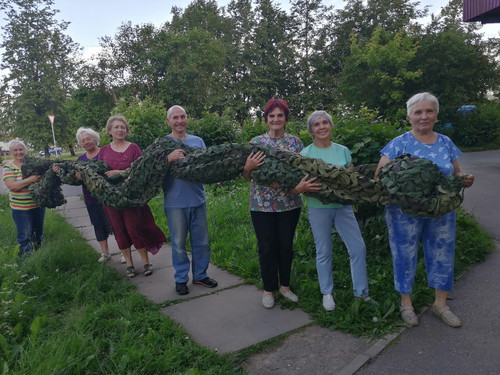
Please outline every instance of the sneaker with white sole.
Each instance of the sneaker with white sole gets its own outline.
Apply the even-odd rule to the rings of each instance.
[[[273,295],[267,294],[263,294],[262,300],[262,304],[266,309],[270,309],[274,307],[275,303]]]
[[[126,260],[123,254],[121,254],[120,259],[120,263],[125,264],[126,262]]]
[[[325,310],[328,311],[333,311],[335,308],[335,303],[332,295],[330,294],[325,294],[327,295],[323,295],[323,299],[322,303]]]
[[[111,255],[103,253],[102,253],[100,258],[98,260],[99,263],[103,263],[107,262],[111,260]]]
[[[290,290],[289,290],[285,292],[280,288],[279,291],[280,294],[287,299],[293,302],[298,302],[298,297]]]

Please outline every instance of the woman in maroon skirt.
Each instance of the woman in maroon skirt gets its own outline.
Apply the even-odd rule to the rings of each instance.
[[[105,213],[111,224],[118,246],[126,260],[128,277],[133,278],[136,274],[131,255],[131,245],[134,245],[141,257],[145,276],[151,275],[153,271],[152,265],[149,260],[148,250],[154,255],[166,240],[165,235],[156,224],[150,209],[148,205],[124,209],[120,209],[104,206]],[[106,125],[106,132],[112,137],[112,141],[109,145],[103,146],[100,150],[98,158],[106,163],[112,169],[105,174],[110,177],[129,167],[133,161],[143,155],[137,144],[125,141],[130,132],[130,128],[125,117],[117,115],[109,118]]]

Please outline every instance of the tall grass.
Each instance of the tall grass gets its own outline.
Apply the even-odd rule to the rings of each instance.
[[[361,230],[367,246],[367,261],[370,295],[378,304],[363,302],[353,296],[348,253],[338,234],[332,230],[333,256],[334,296],[337,306],[334,312],[326,312],[322,307],[315,262],[315,245],[307,217],[307,208],[303,208],[296,232],[291,287],[299,295],[299,307],[315,318],[318,323],[330,328],[357,335],[370,336],[378,336],[394,330],[402,323],[398,313],[399,297],[393,286],[392,257],[389,249],[385,223],[382,217],[382,208],[359,206],[358,213]],[[262,287],[258,261],[256,240],[250,218],[248,205],[249,195],[249,182],[242,179],[228,183],[208,185],[207,193],[208,218],[212,251],[211,262],[243,278],[248,282]],[[456,273],[458,275],[472,264],[483,260],[486,254],[494,248],[493,242],[477,224],[471,216],[457,209],[457,222]],[[423,255],[420,249],[416,280],[412,297],[416,308],[429,304],[433,301],[433,292],[427,285]],[[280,303],[288,308],[294,305],[281,298]]]

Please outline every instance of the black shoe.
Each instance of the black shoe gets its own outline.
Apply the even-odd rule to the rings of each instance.
[[[196,284],[202,285],[206,287],[211,288],[217,287],[218,283],[215,280],[208,277],[207,277],[202,280],[193,280],[193,283]]]
[[[175,287],[177,295],[185,295],[189,293],[188,287],[186,282],[176,282],[176,287]]]

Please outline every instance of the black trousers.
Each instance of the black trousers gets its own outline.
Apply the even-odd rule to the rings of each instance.
[[[94,228],[94,231],[96,236],[96,240],[99,242],[106,240],[112,232],[111,226],[104,212],[103,205],[97,205],[87,206],[87,210],[89,215],[90,220]]]
[[[291,269],[293,257],[293,242],[295,230],[300,216],[301,209],[298,208],[290,211],[280,212],[267,212],[251,211],[251,217],[258,243],[259,255],[259,260],[264,290],[270,292],[277,290],[279,286],[289,286]]]

